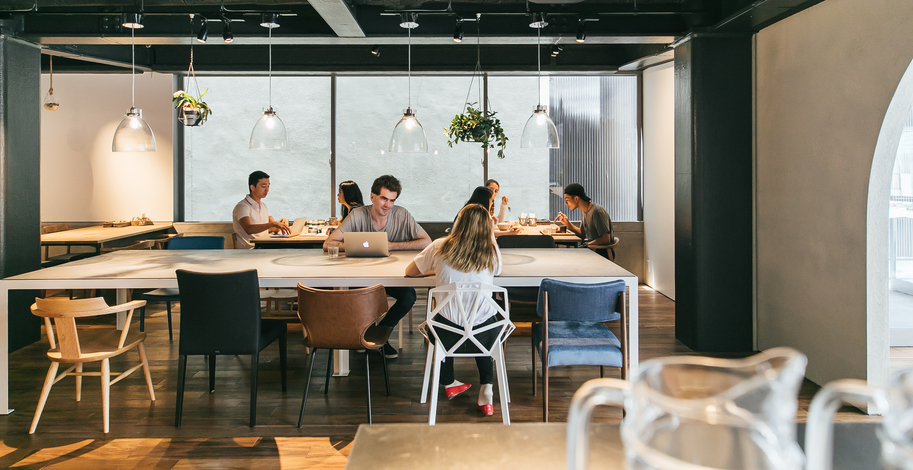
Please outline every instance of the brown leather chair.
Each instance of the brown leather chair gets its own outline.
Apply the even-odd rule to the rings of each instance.
[[[298,283],[298,314],[306,336],[305,345],[311,349],[308,374],[297,426],[301,427],[315,359],[318,349],[328,349],[327,373],[324,394],[328,394],[328,388],[333,366],[333,353],[334,349],[378,351],[383,361],[386,392],[390,395],[389,382],[387,375],[386,359],[381,350],[394,329],[375,324],[389,311],[384,287],[380,284],[365,288],[346,290],[321,290],[309,288]],[[370,354],[366,354],[366,373],[368,416],[369,424],[372,423],[370,381]]]
[[[588,244],[587,247],[609,260],[614,262],[615,257],[615,253],[614,248],[620,243],[620,239],[617,237],[613,237],[613,241],[611,244],[605,245]]]

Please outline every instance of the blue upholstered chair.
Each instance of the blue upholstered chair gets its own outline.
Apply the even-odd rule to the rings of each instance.
[[[167,245],[167,249],[172,250],[190,250],[213,249],[223,249],[225,241],[224,236],[189,236],[191,237],[178,236],[170,239]],[[175,288],[164,288],[157,289],[141,295],[141,300],[166,302],[167,317],[169,336],[169,340],[173,342],[172,319],[171,304],[180,300],[179,290]],[[145,306],[140,309],[140,332],[144,331]]]
[[[542,362],[543,374],[543,419],[548,422],[548,368],[558,366],[585,365],[600,366],[600,376],[604,377],[604,367],[620,367],[622,380],[627,377],[627,313],[624,281],[620,280],[595,284],[579,284],[544,278],[540,286],[537,313],[544,321],[533,324],[532,332],[533,350],[533,394],[537,395],[537,352]],[[621,338],[617,337],[604,323],[621,319]]]

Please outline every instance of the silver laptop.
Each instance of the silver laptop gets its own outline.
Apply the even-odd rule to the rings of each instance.
[[[343,234],[345,247],[345,253],[346,257],[389,257],[387,234],[386,232],[347,232]]]
[[[307,219],[304,217],[299,217],[294,220],[294,222],[290,228],[290,234],[272,234],[271,237],[277,238],[294,237],[302,233],[307,227]]]

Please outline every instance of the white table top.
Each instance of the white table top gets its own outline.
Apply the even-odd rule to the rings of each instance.
[[[343,253],[337,258],[330,258],[321,250],[151,250],[115,252],[3,279],[7,289],[87,287],[116,288],[176,287],[175,269],[184,269],[202,272],[228,272],[257,268],[262,287],[294,287],[298,282],[317,287],[353,287],[380,283],[390,286],[435,286],[434,278],[405,278],[405,268],[418,252],[414,251],[394,252],[387,258],[347,258]],[[501,275],[494,280],[500,286],[538,286],[543,278],[554,278],[577,282],[596,282],[623,278],[636,284],[636,276],[589,250],[579,249],[503,249],[502,254],[504,265]]]
[[[41,234],[41,244],[99,244],[115,240],[157,231],[166,230],[172,227],[172,223],[157,223],[154,225],[114,227],[93,226],[45,234]]]

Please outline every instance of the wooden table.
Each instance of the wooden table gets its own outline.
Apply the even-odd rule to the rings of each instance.
[[[556,233],[550,234],[554,239],[557,244],[568,245],[573,245],[575,246],[583,241],[582,239],[572,232],[564,232],[562,233]],[[542,235],[542,231],[547,225],[540,225],[535,227],[525,226],[521,226],[520,229],[519,235]]]
[[[327,234],[302,234],[304,233],[295,236],[283,237],[273,237],[269,236],[261,237],[256,237],[250,240],[254,247],[260,249],[298,248],[322,248],[323,243],[327,238]]]
[[[434,287],[435,277],[409,278],[404,276],[405,268],[418,252],[414,251],[400,251],[383,258],[330,258],[320,250],[152,250],[115,252],[23,274],[0,280],[0,347],[8,348],[8,291],[26,289],[119,289],[118,303],[126,301],[126,289],[152,288],[177,288],[176,268],[202,272],[228,272],[257,268],[261,287],[272,288],[293,288],[299,283],[313,287],[330,287],[343,288],[369,286],[379,283],[388,286]],[[543,278],[552,278],[571,282],[592,283],[621,279],[625,281],[629,294],[629,356],[631,375],[636,373],[638,362],[638,315],[637,276],[588,250],[503,249],[502,256],[504,264],[501,275],[494,280],[497,285],[508,287],[538,286]],[[0,415],[8,410],[8,354],[0,354]],[[348,375],[348,352],[340,352],[336,362],[338,375]]]
[[[154,225],[115,227],[94,226],[62,231],[41,235],[41,246],[89,246],[94,248],[96,253],[100,253],[102,247],[113,242],[139,241],[140,237],[157,232],[169,231],[173,227],[171,223],[160,223]]]

